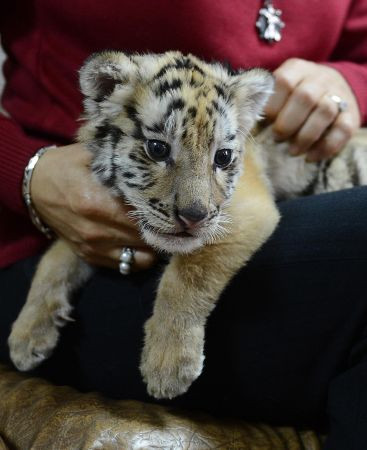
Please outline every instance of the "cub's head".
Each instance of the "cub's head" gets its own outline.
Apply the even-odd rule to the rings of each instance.
[[[220,64],[206,63],[191,55],[186,56],[178,52],[128,56],[121,52],[109,51],[91,56],[80,71],[81,90],[84,95],[85,122],[80,131],[79,138],[93,153],[92,169],[99,179],[117,195],[122,197],[135,208],[133,215],[137,219],[144,237],[149,244],[169,252],[189,252],[213,240],[224,232],[227,220],[226,209],[242,169],[246,140],[272,89],[272,77],[268,72],[257,69],[232,74]]]

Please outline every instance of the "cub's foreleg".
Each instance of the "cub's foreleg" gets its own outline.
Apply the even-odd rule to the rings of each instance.
[[[152,317],[145,323],[145,341],[140,368],[149,393],[156,398],[172,398],[187,391],[192,382],[200,375],[203,365],[204,329],[207,318],[228,282],[270,235],[278,222],[279,214],[253,160],[247,162],[246,175],[241,179],[233,200],[231,210],[232,222],[230,232],[226,238],[215,244],[207,246],[189,255],[177,255],[173,256],[163,275],[160,283]]]
[[[73,291],[89,278],[92,269],[71,251],[65,242],[58,240],[41,259],[35,275],[25,304],[13,326],[8,342],[12,361],[19,370],[29,370],[33,368],[49,356],[56,345],[59,334],[59,330],[67,321],[72,320],[69,315],[71,311],[70,297]]]

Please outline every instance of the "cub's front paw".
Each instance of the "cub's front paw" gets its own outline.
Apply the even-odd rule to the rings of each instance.
[[[151,318],[146,322],[145,329],[146,334],[144,348],[142,354],[140,369],[144,380],[147,385],[147,390],[149,394],[158,399],[165,398],[171,399],[186,392],[192,383],[200,374],[202,370],[204,358],[203,352],[204,338],[204,328],[200,326],[167,326],[162,321],[158,321]]]
[[[22,311],[20,315],[13,325],[11,333],[8,339],[11,360],[20,371],[27,371],[33,369],[50,356],[57,343],[59,335],[58,327],[61,326],[61,321],[71,320],[68,315],[68,311],[61,311],[56,316],[45,310],[35,312],[31,313],[27,311]]]

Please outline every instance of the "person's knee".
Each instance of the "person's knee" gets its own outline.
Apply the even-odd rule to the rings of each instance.
[[[283,262],[289,264],[293,262],[302,260],[307,261],[311,259],[338,259],[367,256],[367,186],[337,192],[293,199],[278,203],[281,214],[281,222],[269,240],[255,256],[250,264],[277,264]]]

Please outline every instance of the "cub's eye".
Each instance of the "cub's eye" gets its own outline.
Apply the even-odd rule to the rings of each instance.
[[[232,158],[232,150],[230,149],[220,149],[215,153],[214,162],[216,166],[220,168],[224,168],[228,166],[231,162]]]
[[[170,145],[162,141],[158,140],[147,140],[146,146],[146,150],[149,157],[153,160],[158,162],[167,160],[170,154]]]

